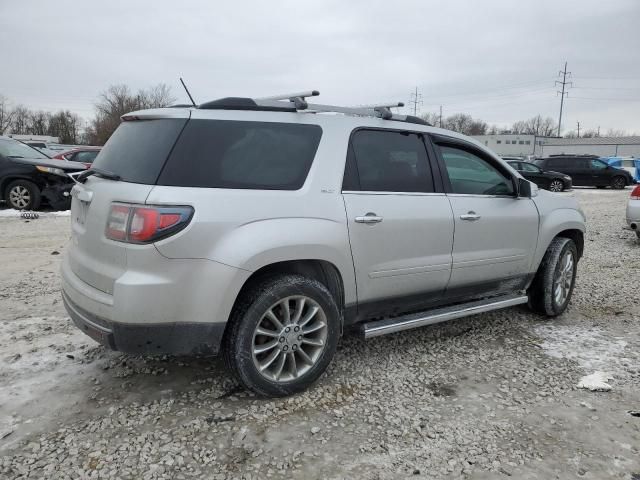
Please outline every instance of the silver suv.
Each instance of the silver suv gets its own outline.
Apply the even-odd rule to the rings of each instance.
[[[268,99],[226,98],[197,106],[141,111],[127,114],[90,169],[79,176],[72,192],[72,240],[62,266],[64,304],[76,325],[94,339],[113,349],[131,353],[222,354],[231,371],[244,386],[263,396],[284,396],[303,389],[316,380],[329,365],[343,330],[356,329],[366,338],[529,302],[531,309],[551,317],[563,313],[570,299],[584,243],[585,218],[573,197],[541,191],[478,142],[454,132],[432,127],[419,119],[392,114],[388,106],[349,108],[307,104],[312,92]]]

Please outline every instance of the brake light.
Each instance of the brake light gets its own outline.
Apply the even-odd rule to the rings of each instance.
[[[140,206],[121,204],[112,204],[110,209],[105,232],[106,237],[112,240],[138,244],[149,243],[168,237],[178,232],[187,226],[193,215],[194,211],[192,207],[186,206],[173,206],[169,207],[151,206]]]
[[[631,195],[631,199],[634,200],[640,200],[640,185],[638,185],[632,190]]]

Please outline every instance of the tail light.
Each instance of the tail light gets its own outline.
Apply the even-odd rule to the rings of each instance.
[[[168,207],[152,206],[142,206],[113,203],[110,209],[105,232],[106,237],[112,240],[130,243],[141,244],[154,242],[172,235],[184,229],[190,221],[194,212],[193,208],[189,206],[172,206]]]
[[[640,184],[635,186],[631,193],[631,199],[634,200],[640,200]]]

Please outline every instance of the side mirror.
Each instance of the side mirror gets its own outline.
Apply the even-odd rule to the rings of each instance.
[[[534,184],[527,180],[522,178],[518,178],[518,198],[531,198],[537,195],[537,188]]]

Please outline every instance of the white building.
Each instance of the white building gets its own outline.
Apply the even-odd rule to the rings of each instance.
[[[474,136],[474,138],[501,156],[518,156],[522,157],[533,156],[542,157],[557,154],[591,154],[601,156],[632,156],[640,159],[640,136],[619,137],[569,138],[545,137],[530,135],[502,134],[488,135]]]
[[[576,138],[571,139],[563,138],[558,138],[548,139],[542,144],[541,156],[547,156],[555,154],[591,154],[605,157],[610,156],[620,156],[640,158],[640,136],[631,136],[629,137],[610,137]]]
[[[517,156],[526,157],[532,155],[539,156],[542,143],[550,137],[540,137],[535,135],[521,134],[498,134],[494,135],[481,135],[472,137],[486,146],[499,155],[504,156]]]

